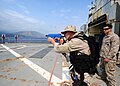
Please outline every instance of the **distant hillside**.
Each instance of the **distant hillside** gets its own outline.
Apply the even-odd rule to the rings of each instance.
[[[17,34],[21,37],[25,37],[36,38],[45,38],[45,35],[35,31],[22,31],[15,33]]]
[[[45,38],[45,35],[35,31],[22,31],[14,33],[6,32],[2,32],[4,31],[0,32],[0,38],[2,34],[5,34],[7,38],[8,37],[15,37],[13,36],[17,34],[19,37],[20,38]]]
[[[11,33],[2,31],[1,33],[0,31],[0,36],[1,38],[2,34],[5,34],[6,37],[14,37],[15,33]]]

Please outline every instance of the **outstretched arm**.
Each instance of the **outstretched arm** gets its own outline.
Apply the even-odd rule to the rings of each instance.
[[[54,47],[55,43],[56,43],[54,39],[50,37],[48,37],[48,42],[52,43]]]

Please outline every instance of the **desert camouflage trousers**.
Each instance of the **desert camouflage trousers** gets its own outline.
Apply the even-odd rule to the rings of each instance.
[[[116,62],[111,60],[110,61],[106,63],[106,61],[105,63],[103,57],[101,60],[102,64],[101,62],[102,71],[102,75],[101,75],[103,79],[106,79],[107,81],[107,86],[116,86],[115,74]]]

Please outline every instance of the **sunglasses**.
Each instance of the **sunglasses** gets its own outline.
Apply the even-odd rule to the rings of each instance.
[[[102,30],[108,30],[110,28],[105,28]]]

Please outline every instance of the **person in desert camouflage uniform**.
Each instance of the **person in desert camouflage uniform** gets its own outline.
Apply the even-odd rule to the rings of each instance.
[[[76,31],[76,27],[74,26],[70,26],[72,25],[68,26],[64,29],[64,31],[60,33],[64,34],[65,38],[66,38],[67,42],[63,44],[62,43],[60,44],[55,42],[54,39],[49,37],[48,40],[48,42],[51,42],[53,44],[54,48],[55,51],[59,53],[70,53],[70,57],[71,56],[71,52],[78,51],[76,52],[80,55],[87,55],[86,56],[90,55],[90,51],[89,46],[87,40],[83,40],[85,41],[78,39],[80,38],[73,38],[79,34],[80,36],[80,33]],[[80,80],[81,82],[79,83],[84,84],[85,84],[84,81],[84,73],[82,73],[84,72],[80,73]],[[83,65],[85,64],[86,66],[86,64],[83,60],[82,62],[82,63],[78,62],[80,63],[77,64],[81,64],[83,63]],[[72,64],[71,58],[70,59],[70,60]],[[83,67],[80,69],[85,68]],[[74,55],[73,58],[72,59],[74,59]],[[83,58],[84,56],[81,57]],[[77,85],[72,85],[75,86]],[[78,63],[74,63],[76,64]],[[78,70],[79,72],[79,69]]]
[[[116,60],[116,55],[118,51],[119,47],[119,42],[120,44],[118,35],[113,32],[112,31],[112,25],[110,24],[106,24],[104,28],[103,29],[103,33],[104,31],[105,35],[103,39],[102,46],[100,52],[101,59],[101,63],[100,67],[103,69],[102,72],[101,79],[105,80],[107,84],[107,86],[116,86],[115,75]]]

